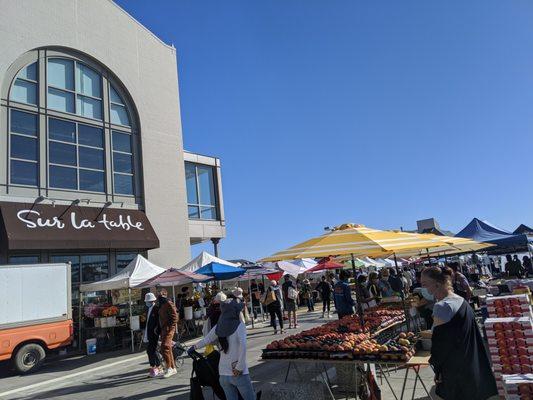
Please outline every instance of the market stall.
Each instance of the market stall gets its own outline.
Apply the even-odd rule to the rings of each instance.
[[[166,270],[150,262],[141,255],[137,255],[124,270],[109,278],[96,282],[80,286],[80,316],[81,328],[79,332],[81,345],[84,336],[99,339],[105,343],[103,339],[114,342],[111,347],[117,347],[121,345],[120,339],[124,343],[124,334],[129,334],[132,351],[134,350],[134,331],[140,331],[140,325],[145,309],[142,297],[142,290],[136,286],[166,271]]]
[[[365,323],[363,327],[356,316],[347,316],[339,321],[333,321],[271,343],[263,350],[262,359],[267,362],[274,360],[287,363],[286,382],[292,370],[298,373],[299,364],[312,364],[325,373],[324,383],[333,399],[327,370],[331,365],[348,366],[354,374],[356,392],[360,394],[362,387],[369,392],[377,384],[372,371],[379,371],[393,393],[395,399],[404,398],[405,384],[398,398],[384,371],[392,365],[396,368],[406,368],[405,381],[407,381],[409,370],[415,374],[415,385],[419,380],[430,398],[432,398],[419,375],[420,368],[428,365],[428,353],[417,352],[416,345],[419,337],[413,332],[407,332],[403,310],[392,307],[378,307],[365,311]]]

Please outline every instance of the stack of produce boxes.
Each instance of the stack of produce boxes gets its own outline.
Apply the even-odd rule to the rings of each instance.
[[[505,397],[504,384],[504,375],[517,374],[528,374],[533,373],[533,327],[530,301],[527,295],[513,295],[499,297],[487,298],[487,309],[490,317],[485,322],[490,354],[500,396]]]
[[[508,400],[529,400],[533,399],[533,374],[526,374],[522,375],[503,375],[505,399]]]

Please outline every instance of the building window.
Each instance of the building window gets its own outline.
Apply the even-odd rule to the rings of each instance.
[[[76,114],[85,117],[102,121],[102,78],[100,74],[83,64],[73,60],[58,58],[48,58],[47,88],[47,102],[48,108],[68,113]]]
[[[38,176],[38,163],[39,159],[38,155],[39,143],[38,115],[32,113],[19,111],[12,109],[10,112],[10,153],[10,179],[11,183],[29,186],[37,186],[39,181]]]
[[[34,62],[21,70],[17,75],[13,84],[10,94],[10,100],[26,104],[37,105],[38,103],[38,63]]]
[[[114,87],[110,84],[110,109],[111,123],[126,126],[130,126],[130,121],[125,103]]]
[[[210,166],[197,164],[186,162],[185,165],[188,208],[189,219],[215,220],[218,219],[216,194],[215,175],[214,168]]]
[[[103,129],[99,127],[53,118],[49,118],[48,123],[49,143],[49,187],[56,188],[96,192],[105,192],[105,163]]]
[[[104,193],[130,197],[136,194],[135,176],[137,155],[136,150],[137,131],[132,123],[132,115],[118,84],[114,83],[107,72],[94,65],[90,66],[74,57],[64,56],[46,50],[43,57],[19,70],[14,79],[10,90],[9,131],[9,183],[17,185],[94,193]],[[46,97],[39,99],[39,84]],[[40,83],[38,76],[47,76]],[[24,111],[18,103],[25,104]]]

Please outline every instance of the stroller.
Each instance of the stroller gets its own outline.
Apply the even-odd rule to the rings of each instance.
[[[183,366],[185,358],[187,355],[186,353],[187,349],[183,344],[178,341],[173,341],[172,351],[176,367],[176,369],[180,369]],[[158,344],[156,352],[157,356],[163,365],[166,367],[161,351],[161,342],[158,342]]]
[[[203,386],[207,386],[212,388],[214,394],[221,400],[226,400],[225,394],[219,382],[218,366],[220,359],[220,354],[218,351],[214,351],[205,356],[195,351],[187,353],[193,359],[193,366],[190,381],[191,390],[190,391],[190,400],[204,400],[202,389]],[[258,392],[256,399],[261,400],[261,392]],[[242,398],[239,392],[239,399],[243,400]]]

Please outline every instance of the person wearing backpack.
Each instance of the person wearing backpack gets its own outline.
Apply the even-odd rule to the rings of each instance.
[[[274,329],[274,334],[277,334],[278,330],[277,331],[276,316],[279,321],[280,329],[281,333],[284,333],[283,328],[283,318],[282,309],[283,297],[280,288],[275,280],[270,281],[270,287],[266,290],[263,299],[263,303],[266,307],[270,315],[271,319],[271,325]]]
[[[285,307],[288,313],[289,329],[296,328],[298,327],[297,320],[296,310],[296,306],[298,299],[298,292],[293,285],[292,281],[288,281],[287,292],[287,298],[285,303]],[[291,318],[292,315],[292,320]]]

